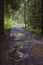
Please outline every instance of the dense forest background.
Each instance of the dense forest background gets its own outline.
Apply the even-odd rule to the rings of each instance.
[[[21,24],[24,23],[26,28],[27,29],[32,32],[36,33],[41,34],[41,23],[42,15],[41,11],[42,13],[41,8],[41,0],[21,0],[23,1],[19,0],[10,0],[12,1],[8,0],[8,1],[5,0],[4,3],[4,27],[7,29],[11,28],[12,26],[16,24],[21,23]]]
[[[8,0],[4,0],[4,27],[5,29],[9,29],[10,28],[16,24],[21,23],[21,24],[24,23],[25,24],[25,28],[23,26],[24,30],[26,28],[27,29],[29,30],[27,31],[32,31],[30,32],[41,34],[41,31],[43,34],[42,30],[43,31],[42,27],[43,27],[41,23],[42,21],[42,6],[41,8],[42,1],[40,0],[21,0],[23,1],[19,0],[10,0],[12,1]]]

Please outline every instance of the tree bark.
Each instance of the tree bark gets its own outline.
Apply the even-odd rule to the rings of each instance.
[[[42,13],[41,20],[41,34],[43,34],[43,0],[41,0],[41,15]]]
[[[2,61],[3,53],[4,45],[3,47],[4,41],[3,43],[4,39],[3,41],[4,37],[3,39],[4,35],[4,0],[0,0],[0,59],[1,65],[2,65]],[[3,63],[3,65],[4,65],[4,64]]]
[[[3,37],[4,33],[4,0],[0,0],[0,37]]]
[[[24,1],[24,17],[25,29],[26,27],[26,1]]]

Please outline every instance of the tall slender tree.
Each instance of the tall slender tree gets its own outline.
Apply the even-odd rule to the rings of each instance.
[[[43,34],[43,0],[41,0],[41,15],[42,13],[41,20],[41,34]]]
[[[4,0],[1,0],[0,3],[0,36],[1,38],[4,33]]]

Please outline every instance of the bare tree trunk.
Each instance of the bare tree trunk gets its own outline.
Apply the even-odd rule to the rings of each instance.
[[[43,34],[43,0],[41,0],[41,11],[42,15],[41,20],[41,34]]]
[[[0,37],[3,37],[4,33],[4,0],[0,0]]]
[[[26,1],[24,1],[24,17],[25,29],[26,27]]]
[[[1,65],[2,65],[2,61],[3,53],[4,45],[3,47],[4,43],[3,41],[5,40],[3,40],[4,34],[4,0],[0,0],[0,59]],[[3,63],[3,65],[4,65],[4,64]]]

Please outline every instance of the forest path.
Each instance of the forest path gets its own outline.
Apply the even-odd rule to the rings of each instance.
[[[30,49],[33,48],[36,44],[43,44],[43,38],[40,37],[40,36],[36,36],[36,35],[25,30],[23,30],[21,27],[23,26],[21,24],[18,24],[10,29],[9,32],[8,31],[6,35],[7,36],[6,39],[8,40],[6,41],[6,47],[5,47],[4,56],[5,56],[4,58],[6,59],[4,62],[7,62],[8,63],[8,65],[14,65],[14,63],[15,63],[15,65],[26,65],[27,64],[27,65],[43,65],[43,62],[40,62],[39,60],[36,60],[36,59],[30,56],[28,56],[27,58],[20,62],[14,62],[14,61],[9,60],[9,57],[8,54],[10,52],[14,50],[14,47],[16,43],[19,43],[24,45],[23,48],[25,51],[22,52],[25,53],[25,51],[26,51],[27,54],[29,50],[28,49]],[[27,51],[26,50],[27,50]],[[16,64],[17,63],[17,64]],[[5,65],[6,65],[6,64]]]
[[[31,36],[30,37],[35,39],[38,40],[43,41],[43,37],[35,34],[27,31],[27,30],[22,29],[23,26],[25,26],[25,24],[19,24],[15,25],[14,27],[12,27],[11,31],[15,31],[13,30],[20,32],[21,32],[27,35],[27,36]]]

